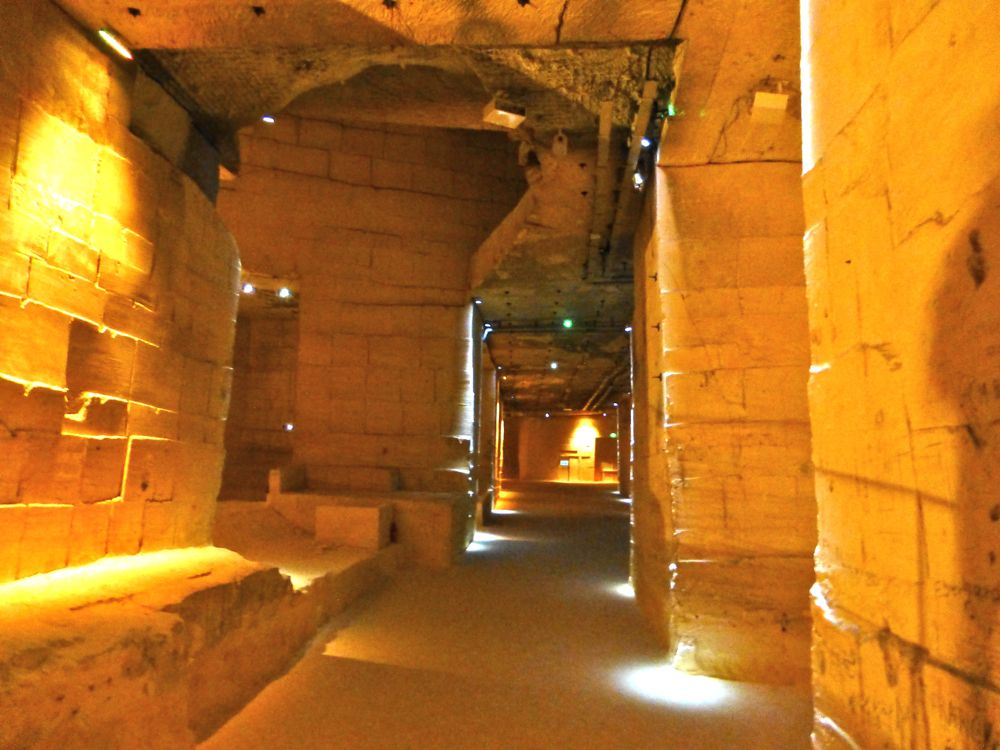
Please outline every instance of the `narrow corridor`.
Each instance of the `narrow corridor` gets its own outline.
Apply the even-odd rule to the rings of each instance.
[[[322,632],[303,661],[269,687],[200,748],[204,750],[411,749],[476,748],[660,748],[678,750],[797,750],[807,748],[811,709],[808,691],[732,683],[676,673],[660,665],[660,651],[627,593],[628,506],[599,485],[584,489],[541,483],[528,491],[504,495],[508,507],[488,533],[480,532],[462,563],[446,571],[407,570],[385,590],[360,602]]]

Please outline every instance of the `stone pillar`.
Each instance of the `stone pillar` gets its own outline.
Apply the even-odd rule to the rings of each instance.
[[[816,586],[813,593],[816,748],[997,748],[1000,597],[1000,508],[996,489],[1000,473],[1000,279],[996,272],[1000,254],[1000,14],[994,0],[942,0],[936,3],[871,0],[836,3],[803,2],[806,259],[812,350],[810,397],[819,520]]]
[[[736,679],[803,683],[808,678],[809,600],[815,539],[815,514],[806,393],[809,359],[801,241],[803,222],[799,184],[801,144],[797,102],[797,6],[788,0],[752,4],[735,0],[690,0],[676,36],[686,41],[672,116],[660,144],[659,167],[649,181],[648,216],[637,246],[637,306],[644,320],[637,317],[635,555],[638,600],[671,647],[675,664],[685,669]],[[787,107],[769,111],[757,104],[757,95],[787,97]]]
[[[806,594],[811,584],[815,523],[806,395],[809,356],[801,254],[802,210],[798,163],[757,163],[660,169],[659,232],[656,246],[658,301],[662,310],[662,394],[667,422],[665,437],[676,548],[673,562],[672,647],[680,667],[729,678],[765,681],[805,681],[808,673],[809,618]]]
[[[103,557],[208,543],[221,474],[223,429],[228,408],[239,262],[236,245],[207,198],[193,182],[131,132],[131,88],[118,65],[54,5],[44,0],[5,4],[0,25],[0,293],[0,583]]]
[[[631,497],[632,451],[632,408],[631,397],[622,396],[617,411],[618,455],[618,467],[619,489],[621,496],[626,498]]]
[[[658,239],[656,186],[655,182],[636,236],[634,291],[636,295],[632,337],[634,363],[632,393],[634,413],[633,442],[631,580],[639,607],[664,645],[669,643],[671,596],[669,569],[674,557],[673,523],[666,455],[663,449],[665,418],[661,393],[661,354],[660,333],[663,322],[658,290],[655,255]]]

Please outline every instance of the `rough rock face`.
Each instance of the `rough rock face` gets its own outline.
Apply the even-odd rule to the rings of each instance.
[[[996,62],[1000,57],[1000,20],[995,3],[944,0],[938,3],[851,3],[836,9],[823,2],[806,2],[804,68],[810,85],[805,130],[806,257],[813,367],[809,390],[819,518],[813,640],[817,747],[997,748],[999,663],[997,657],[997,542],[998,417],[998,249],[1000,245],[1000,98]]]
[[[0,389],[0,582],[116,554],[205,543],[208,537],[222,459],[222,432],[228,399],[238,264],[236,245],[197,186],[130,133],[129,79],[49,2],[30,0],[4,7],[0,35],[0,100]]]

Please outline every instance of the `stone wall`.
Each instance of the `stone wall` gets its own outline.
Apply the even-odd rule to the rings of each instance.
[[[560,459],[564,452],[574,450],[590,458],[580,462],[579,481],[594,481],[596,459],[594,437],[608,438],[617,429],[617,415],[612,411],[606,416],[583,417],[575,415],[555,415],[550,418],[540,417],[522,417],[509,423],[509,429],[517,431],[519,479],[549,481],[566,479],[567,468],[560,466]]]
[[[220,211],[240,242],[247,270],[298,280],[300,312],[293,445],[294,461],[306,464],[314,487],[387,488],[399,477],[404,490],[466,490],[472,417],[470,314],[468,276],[469,255],[513,207],[524,187],[513,146],[503,134],[396,127],[352,126],[282,114],[274,125],[259,124],[242,135],[242,175],[220,194]]]
[[[294,430],[296,379],[298,360],[298,327],[297,306],[289,305],[275,310],[241,310],[237,320],[233,365],[233,377],[230,411],[225,433],[226,455],[220,499],[265,500],[268,469],[286,465],[292,461],[292,435],[288,425]]]
[[[818,579],[813,598],[817,748],[998,748],[1000,662],[997,657],[998,587],[998,473],[1000,469],[1000,304],[1000,72],[1000,13],[992,0],[867,1],[837,3],[804,2],[806,260],[813,368],[809,391],[819,514]]]
[[[236,246],[200,189],[129,131],[133,69],[112,59],[47,0],[26,0],[4,6],[0,39],[0,315],[0,583],[104,556],[206,543],[221,471],[223,419],[227,411],[238,261]]]

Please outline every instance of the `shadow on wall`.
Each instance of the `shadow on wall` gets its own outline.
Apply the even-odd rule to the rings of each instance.
[[[1000,180],[995,181],[951,221],[957,229],[937,276],[939,280],[930,315],[934,320],[930,370],[933,388],[950,420],[951,446],[933,448],[946,456],[950,450],[955,463],[948,474],[954,478],[951,508],[932,508],[943,520],[936,523],[929,506],[922,508],[920,520],[924,555],[922,577],[925,583],[922,630],[933,658],[945,661],[944,671],[933,679],[949,703],[963,704],[961,722],[970,739],[983,738],[983,748],[996,750],[1000,734],[988,716],[988,707],[997,703],[997,675],[995,654],[1000,646],[1000,598],[997,585],[1000,568],[1000,404]],[[925,667],[919,688],[932,694],[913,697],[924,713],[937,702]],[[937,547],[949,551],[949,536],[955,558],[935,553]]]

